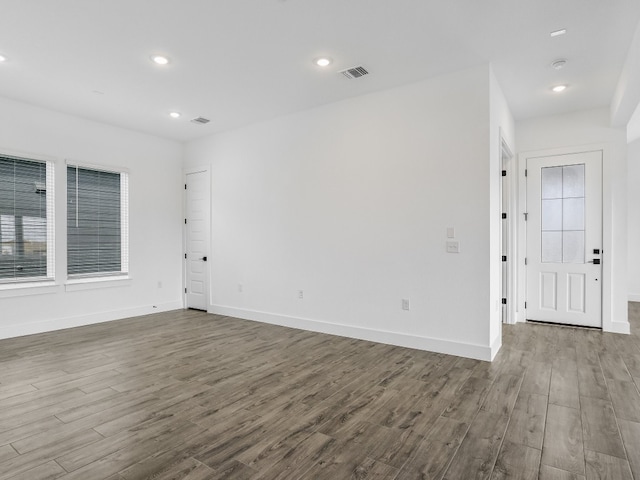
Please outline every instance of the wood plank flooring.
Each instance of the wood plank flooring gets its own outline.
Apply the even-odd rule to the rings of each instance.
[[[629,304],[632,336],[605,334],[591,330],[524,324],[503,327],[503,349],[492,363],[307,332],[192,311],[176,311],[62,331],[0,341],[0,480],[44,480],[227,479],[265,480],[306,479],[461,480],[472,479],[640,479],[640,303]]]

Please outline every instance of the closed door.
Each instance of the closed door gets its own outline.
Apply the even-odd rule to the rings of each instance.
[[[602,327],[601,307],[602,303],[602,151],[589,152],[527,159],[527,302],[526,319],[574,325]]]
[[[185,221],[186,235],[186,284],[185,291],[187,308],[207,310],[208,298],[208,282],[209,276],[208,267],[209,221],[209,182],[208,171],[186,174],[186,217]]]

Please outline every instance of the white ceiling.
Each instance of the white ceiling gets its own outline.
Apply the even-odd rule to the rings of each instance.
[[[9,59],[0,66],[0,95],[99,121],[183,141],[339,100],[490,62],[517,119],[609,105],[640,15],[639,0],[107,0],[1,0],[0,5],[0,53]],[[361,63],[372,73],[368,77],[350,81],[336,72]],[[167,54],[173,61],[164,68],[148,60],[152,53]],[[323,70],[311,62],[322,55],[333,57],[334,63]],[[558,72],[549,66],[556,58],[567,58],[567,66]],[[563,82],[571,86],[561,95],[550,93],[550,87]],[[212,119],[208,125],[195,125],[188,120],[199,115]],[[566,27],[565,36],[550,38],[549,32]],[[184,114],[176,121],[166,115],[174,109]]]

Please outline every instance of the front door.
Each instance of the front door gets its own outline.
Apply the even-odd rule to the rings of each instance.
[[[526,319],[564,324],[597,327],[602,326],[602,164],[602,151],[588,152],[526,159],[527,179],[527,290]]]

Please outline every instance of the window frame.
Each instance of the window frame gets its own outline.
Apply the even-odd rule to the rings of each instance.
[[[66,240],[65,253],[67,260],[66,273],[66,290],[84,289],[88,287],[74,287],[80,284],[94,284],[96,288],[106,285],[102,282],[118,282],[130,279],[129,254],[129,244],[130,240],[129,233],[129,170],[123,167],[99,165],[69,159],[65,160],[65,190],[68,183],[67,173],[70,167],[109,173],[115,173],[120,174],[120,271],[73,274],[69,274],[68,256],[69,247],[68,232],[70,227],[66,225],[65,236]],[[68,206],[69,192],[65,191],[65,220],[68,215]]]
[[[46,225],[45,229],[46,235],[46,273],[44,276],[22,277],[14,277],[10,279],[4,279],[0,278],[0,291],[4,291],[11,292],[32,287],[40,289],[43,287],[49,287],[56,284],[56,207],[56,159],[52,157],[33,153],[11,150],[2,148],[0,151],[0,156],[7,158],[29,162],[44,163],[45,167],[46,209]]]

